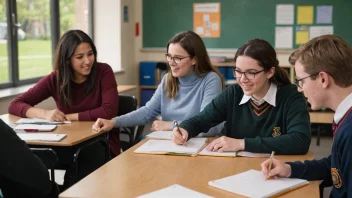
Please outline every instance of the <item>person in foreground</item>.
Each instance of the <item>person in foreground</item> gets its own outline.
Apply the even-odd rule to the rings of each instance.
[[[222,91],[222,81],[219,72],[212,66],[204,44],[201,38],[195,33],[191,31],[184,31],[174,36],[167,44],[166,58],[170,68],[168,72],[163,78],[151,100],[143,107],[128,114],[117,117],[110,120],[102,119],[98,119],[92,129],[106,131],[110,130],[114,127],[130,127],[144,124],[156,118],[161,113],[162,121],[157,120],[153,122],[151,131],[171,131],[174,127],[173,120],[180,122],[197,114],[214,98]],[[207,136],[220,134],[223,124],[221,124],[211,129],[208,133],[209,129],[203,132],[208,132]]]
[[[52,184],[49,178],[49,174],[47,169],[38,157],[35,156],[30,150],[24,141],[22,141],[10,127],[0,119],[0,198],[1,194],[6,198],[19,198],[23,197],[31,198],[31,197],[35,198],[48,197],[52,196]]]
[[[316,160],[300,162],[283,162],[273,159],[273,168],[269,171],[267,168],[269,161],[265,161],[261,164],[262,174],[274,177],[283,177],[300,178],[310,180],[323,180],[321,187],[333,186],[330,197],[352,197],[352,159],[351,155],[352,145],[352,56],[352,50],[348,43],[340,37],[332,35],[326,35],[315,38],[303,45],[290,56],[289,60],[295,69],[298,88],[307,98],[313,110],[318,110],[324,107],[330,108],[335,111],[333,122],[333,136],[334,136],[331,154],[327,157],[320,160]]]
[[[54,66],[55,70],[50,74],[42,78],[35,86],[13,100],[8,109],[9,113],[20,117],[37,118],[43,118],[52,121],[63,121],[67,120],[76,121],[95,121],[100,117],[110,119],[117,115],[118,107],[118,97],[117,86],[113,72],[110,66],[104,63],[97,62],[97,51],[95,45],[89,36],[81,30],[70,30],[63,35],[60,40],[56,49],[55,60]],[[84,150],[80,155],[80,164],[84,169],[80,168],[81,172],[84,176],[97,168],[104,162],[105,150],[103,146],[99,144],[95,144]],[[119,131],[117,129],[109,133],[109,139],[110,149],[113,156],[118,155],[120,151]],[[56,101],[57,109],[49,110],[33,106],[50,97]],[[73,184],[74,178],[74,167],[70,166],[65,175],[65,182],[64,186],[68,187]],[[68,149],[58,147],[55,150],[61,159],[66,155],[68,165],[72,163],[72,153],[68,153]],[[60,160],[61,164],[64,161]]]
[[[206,148],[210,151],[220,152],[227,151],[237,151],[242,150],[259,153],[270,153],[273,151],[278,154],[304,154],[308,151],[311,139],[309,116],[305,99],[302,94],[298,92],[296,86],[291,83],[287,74],[279,65],[275,50],[267,41],[259,39],[252,39],[238,49],[234,58],[236,67],[233,69],[233,73],[239,83],[228,87],[218,96],[200,113],[196,116],[185,121],[180,124],[181,135],[175,128],[173,131],[173,141],[177,144],[183,144],[190,138],[196,136],[200,131],[205,131],[221,122],[226,121],[226,136],[221,137],[212,141]]]

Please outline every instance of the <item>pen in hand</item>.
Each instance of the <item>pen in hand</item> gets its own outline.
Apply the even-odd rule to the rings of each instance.
[[[273,158],[275,153],[273,150],[270,157],[270,163],[268,169],[268,174],[266,178],[266,180],[271,178],[269,175],[269,173],[272,167],[273,162]]]
[[[178,131],[182,138],[183,138],[183,136],[181,132],[177,121],[175,119],[174,124],[177,128]],[[183,145],[186,146],[186,141],[185,139]]]

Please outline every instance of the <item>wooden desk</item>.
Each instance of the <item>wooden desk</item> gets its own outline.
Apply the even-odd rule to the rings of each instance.
[[[333,119],[334,115],[334,112],[309,112],[310,116],[310,122],[313,123],[328,124],[332,124]]]
[[[175,184],[179,184],[194,190],[211,196],[220,197],[240,197],[240,196],[211,187],[207,185],[208,181],[218,179],[252,169],[260,170],[260,164],[266,158],[247,158],[239,157],[235,158],[199,156],[195,157],[173,156],[159,155],[136,154],[132,152],[147,140],[145,140],[118,156],[59,195],[60,198],[77,197],[102,197],[106,198],[113,197],[135,197],[147,193]],[[309,197],[319,198],[319,182],[311,182],[309,185],[283,195],[281,197],[294,198],[298,197],[303,198]],[[308,155],[275,156],[275,158],[286,161],[312,159],[314,154],[310,151]]]
[[[93,138],[102,134],[104,133],[102,132],[97,132],[91,129],[94,122],[83,122],[73,121],[72,124],[68,124],[60,125],[52,132],[46,132],[48,133],[52,133],[67,134],[67,137],[62,140],[60,142],[56,142],[34,141],[27,141],[26,143],[30,145],[37,145],[58,146],[73,146],[85,141]],[[13,127],[15,126],[15,123],[20,117],[8,114],[3,114],[5,115],[0,115],[0,119],[1,119],[10,126]]]
[[[135,85],[118,85],[117,87],[118,93],[121,93],[132,90],[137,88],[137,86]]]

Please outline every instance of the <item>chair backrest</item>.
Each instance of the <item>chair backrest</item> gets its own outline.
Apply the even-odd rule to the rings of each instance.
[[[56,153],[53,149],[49,148],[30,148],[30,149],[34,155],[35,154],[38,158],[40,158],[43,163],[46,167],[48,169],[50,169],[50,176],[52,183],[52,196],[55,197],[59,194],[59,190],[57,185],[55,181],[55,176],[54,172],[55,168],[58,163],[58,157]]]
[[[119,101],[118,116],[124,115],[136,110],[137,110],[137,100],[135,96],[120,94],[119,97]],[[129,142],[121,141],[121,146],[123,151],[127,150],[129,148],[135,144],[135,136],[136,130],[138,135],[138,128],[143,126],[136,126],[134,127],[123,127],[123,131],[121,131],[121,134],[127,134],[129,137]]]

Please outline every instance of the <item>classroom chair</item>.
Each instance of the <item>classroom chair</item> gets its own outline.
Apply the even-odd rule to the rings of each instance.
[[[138,142],[137,141],[140,137],[142,133],[144,126],[145,125],[140,125],[142,126],[130,127],[121,127],[122,130],[119,133],[128,135],[129,140],[127,141],[121,141],[121,147],[124,152]],[[122,94],[119,94],[119,101],[118,116],[120,116],[136,110],[137,108],[137,100],[135,96],[126,95]]]

